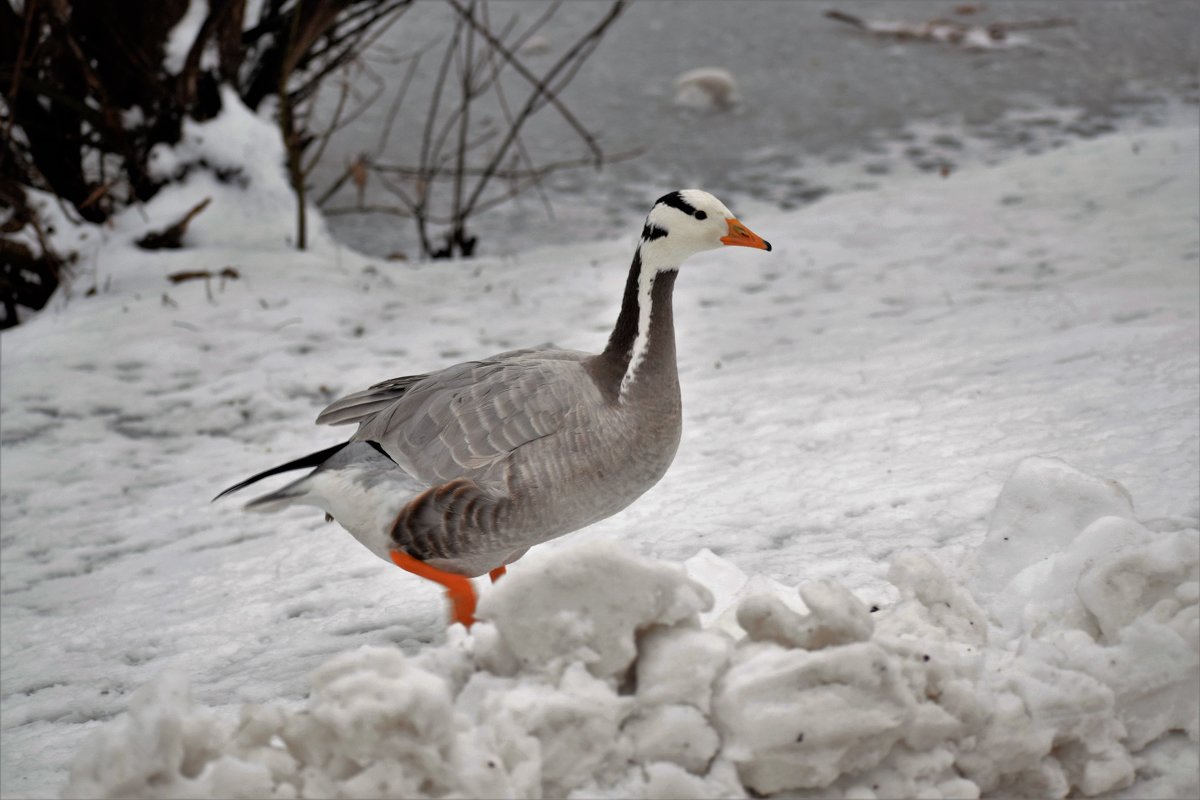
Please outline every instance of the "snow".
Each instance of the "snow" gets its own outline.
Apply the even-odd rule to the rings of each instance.
[[[234,261],[249,249],[277,250],[291,246],[295,231],[295,198],[285,173],[277,167],[286,157],[275,126],[243,106],[231,88],[221,87],[223,113],[203,124],[185,118],[181,140],[176,146],[156,145],[149,156],[151,177],[164,180],[186,176],[187,180],[158,193],[145,209],[127,209],[115,229],[153,229],[157,226],[145,224],[148,219],[170,224],[187,212],[198,200],[208,196],[221,197],[188,225],[188,246],[206,250],[205,263],[216,250]],[[328,250],[334,247],[320,216],[312,212],[309,223],[312,250]],[[254,187],[247,191],[231,191],[229,185]]]
[[[446,643],[407,657],[397,649],[364,647],[341,654],[313,671],[307,707],[245,704],[235,726],[191,702],[185,677],[169,671],[133,694],[127,715],[88,740],[74,762],[65,797],[350,797],[727,796],[813,789],[825,797],[896,797],[1063,796],[1071,789],[1090,796],[1130,786],[1136,773],[1134,753],[1170,731],[1185,730],[1193,743],[1200,733],[1200,556],[1194,530],[1154,535],[1101,553],[1098,560],[1055,584],[1060,600],[1077,595],[1093,616],[1040,635],[1025,634],[1012,650],[990,644],[985,612],[929,558],[916,552],[899,557],[889,573],[903,600],[875,616],[843,586],[826,580],[799,588],[810,613],[800,615],[770,594],[746,594],[737,607],[743,638],[699,627],[698,611],[711,607],[712,595],[683,571],[633,555],[615,541],[590,541],[531,559],[486,595],[472,636],[456,627]],[[1003,490],[1007,500],[1029,509],[1001,531],[1035,530],[1028,517],[1043,517],[1044,484],[1061,480],[1063,465],[1036,458],[1023,463]],[[1159,591],[1122,594],[1119,621],[1109,614],[1110,595],[1091,595],[1096,582],[1113,584],[1114,572]],[[1068,543],[1068,550],[1087,538],[1095,522]],[[1088,628],[1107,619],[1109,629],[1098,636]],[[1070,506],[1072,495],[1060,492],[1054,505]]]
[[[192,164],[183,182],[101,230],[56,225],[59,241],[83,249],[76,286],[1,341],[2,796],[77,796],[734,796],[785,789],[806,796],[1196,795],[1200,682],[1196,526],[1200,511],[1198,137],[1194,118],[1184,125],[1121,132],[995,165],[899,177],[880,187],[831,195],[800,212],[740,206],[738,216],[775,245],[773,254],[721,252],[687,263],[675,300],[686,429],[674,467],[657,487],[622,514],[528,554],[494,587],[481,585],[480,624],[446,631],[438,588],[385,567],[342,531],[301,510],[259,518],[207,499],[245,474],[335,442],[341,433],[307,426],[327,400],[379,380],[554,337],[562,347],[597,348],[611,324],[636,236],[451,264],[383,266],[332,241],[316,217],[309,252],[288,251],[294,215],[272,126],[229,101],[226,115],[188,129],[188,145],[163,157],[164,170]],[[188,250],[146,253],[131,244],[210,195],[214,201],[188,228]],[[169,285],[170,272],[229,267],[241,278]],[[234,181],[218,182],[200,163],[245,165]]]
[[[209,7],[207,0],[190,0],[185,12],[168,34],[164,47],[164,68],[169,75],[178,75],[182,70],[189,52],[208,13]]]

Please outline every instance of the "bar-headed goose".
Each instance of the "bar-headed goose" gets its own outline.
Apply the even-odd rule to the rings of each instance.
[[[605,349],[600,354],[548,349],[517,350],[423,374],[388,380],[334,402],[317,417],[318,424],[359,424],[351,440],[255,475],[225,491],[219,497],[280,472],[315,467],[307,476],[247,504],[246,510],[274,511],[297,503],[321,508],[379,557],[443,585],[451,596],[454,620],[471,625],[476,600],[468,578],[490,572],[493,580],[534,545],[592,524],[626,507],[661,479],[675,455],[682,428],[672,312],[672,292],[680,264],[692,254],[729,244],[771,250],[771,245],[745,227],[717,198],[700,190],[683,190],[661,197],[649,211],[627,280],[620,313]]]

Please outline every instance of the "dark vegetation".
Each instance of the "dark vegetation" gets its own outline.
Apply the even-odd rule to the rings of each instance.
[[[271,101],[287,155],[287,171],[296,194],[296,247],[306,247],[306,201],[311,202],[308,178],[332,135],[371,104],[383,99],[384,84],[364,93],[347,76],[352,69],[363,71],[363,52],[413,4],[407,0],[209,0],[206,16],[180,65],[165,65],[167,37],[189,9],[187,0],[0,0],[0,237],[0,329],[18,323],[17,307],[42,308],[64,278],[73,255],[55,251],[51,228],[41,219],[27,189],[34,188],[55,196],[65,216],[76,221],[103,225],[122,209],[148,200],[178,175],[160,176],[150,168],[150,153],[157,145],[178,143],[186,120],[205,121],[221,112],[221,87],[229,86],[252,111]],[[601,19],[539,74],[526,67],[516,53],[560,5],[552,2],[534,23],[522,29],[514,18],[493,29],[486,3],[448,0],[453,26],[434,42],[416,43],[405,82],[394,92],[378,150],[360,155],[340,179],[315,197],[331,213],[392,213],[414,221],[425,257],[470,255],[476,244],[466,225],[471,216],[538,184],[548,172],[582,163],[600,165],[605,159],[595,139],[557,98],[626,4],[615,0]],[[521,143],[521,130],[532,116],[548,106],[572,125],[588,149],[585,159],[537,165]],[[406,120],[401,108],[410,81],[438,49],[431,103]],[[380,158],[394,124],[422,143],[416,164],[390,164]],[[138,241],[144,247],[181,246],[189,219],[204,209],[201,204],[185,219]],[[362,189],[373,180],[397,197],[397,205],[384,208],[365,205]],[[316,97],[326,85],[338,94],[331,118],[318,119]],[[530,90],[515,100],[503,92],[501,73],[517,74]],[[501,119],[472,113],[473,106],[488,94],[501,110]],[[346,187],[357,189],[358,203],[343,201]],[[185,165],[181,170],[211,168],[204,163]],[[246,18],[253,5],[258,18]]]

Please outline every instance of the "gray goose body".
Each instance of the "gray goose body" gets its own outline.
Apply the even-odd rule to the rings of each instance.
[[[519,559],[529,547],[591,524],[625,508],[662,478],[674,457],[681,435],[681,405],[671,300],[679,263],[693,252],[729,243],[771,248],[747,230],[710,194],[692,190],[664,196],[650,213],[627,280],[620,314],[604,351],[598,354],[552,349],[515,350],[426,374],[389,380],[336,401],[318,415],[318,424],[359,424],[348,443],[254,476],[225,492],[231,492],[278,471],[316,466],[308,476],[249,503],[247,509],[269,511],[293,504],[318,505],[382,559],[395,548],[442,571],[474,577]],[[700,222],[681,228],[685,215],[700,220],[715,214],[729,237],[710,236],[712,225],[703,225],[700,247],[688,235]]]

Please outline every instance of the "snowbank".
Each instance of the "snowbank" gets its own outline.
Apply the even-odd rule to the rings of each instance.
[[[789,212],[751,205],[736,209],[777,246],[770,259],[700,256],[680,279],[676,307],[686,420],[679,456],[663,481],[630,509],[534,554],[543,559],[594,536],[615,539],[621,551],[679,563],[714,599],[705,612],[703,591],[613,554],[605,577],[633,619],[577,586],[596,613],[518,612],[521,572],[544,572],[532,554],[490,596],[492,621],[444,647],[444,600],[435,586],[389,568],[317,513],[254,517],[208,500],[233,479],[334,442],[345,433],[307,424],[330,399],[381,379],[552,339],[565,348],[595,349],[609,333],[638,227],[614,241],[528,249],[543,229],[518,230],[521,255],[432,264],[386,265],[330,241],[314,216],[308,253],[289,249],[295,218],[274,127],[231,103],[220,118],[198,126],[158,166],[187,178],[101,229],[54,225],[82,253],[74,287],[3,338],[0,362],[0,796],[42,798],[59,792],[86,736],[103,731],[77,766],[75,789],[229,794],[212,780],[244,774],[258,723],[237,729],[245,704],[287,729],[257,752],[325,797],[324,781],[347,781],[374,751],[349,741],[361,708],[316,719],[342,732],[325,745],[291,750],[305,705],[394,678],[415,706],[378,722],[404,728],[442,691],[452,712],[409,758],[436,774],[442,756],[494,751],[503,756],[491,792],[571,791],[588,795],[742,793],[749,781],[835,780],[831,788],[795,789],[822,797],[903,779],[932,787],[960,772],[978,786],[1036,786],[1046,752],[1070,781],[1083,761],[1125,777],[1129,752],[1138,775],[1128,797],[1197,797],[1197,743],[1179,732],[1138,747],[1165,726],[1193,727],[1178,665],[1195,654],[1176,633],[1195,601],[1175,593],[1198,512],[1197,133],[1193,111],[1184,126],[1120,132],[987,167],[966,164],[949,175],[899,176]],[[823,728],[752,726],[735,714],[742,705],[774,709],[772,693],[788,698],[781,711],[847,705],[845,739]],[[995,500],[1014,463],[1043,452],[1119,480],[1143,506],[1184,520],[1135,518],[1121,492],[1044,462]],[[131,244],[211,196],[180,250],[144,252]],[[790,776],[769,753],[818,746],[824,754]],[[186,676],[197,705],[185,709],[178,682],[130,696],[163,672]],[[228,268],[240,279],[171,283],[172,272]],[[1017,741],[985,721],[1006,714],[1039,734]],[[460,764],[445,784],[466,795],[470,770]],[[332,658],[338,666],[317,694],[310,676]],[[366,644],[386,650],[371,665],[346,650]],[[979,555],[980,577],[958,572],[964,550]],[[874,684],[860,670],[864,663],[892,665]],[[853,702],[864,691],[878,703],[865,713]],[[1079,736],[1100,749],[1080,757]],[[979,613],[991,619],[985,648]]]
[[[75,759],[65,797],[735,797],[807,789],[822,797],[1092,796],[1130,786],[1145,746],[1174,730],[1200,741],[1200,545],[1196,530],[1137,521],[1124,488],[1049,458],[1022,461],[1001,493],[975,577],[964,584],[919,551],[899,556],[888,573],[901,598],[892,608],[870,609],[837,582],[819,581],[800,587],[803,614],[773,593],[742,593],[736,604],[739,636],[699,624],[714,596],[681,568],[645,560],[610,542],[591,542],[530,559],[482,598],[479,622],[469,635],[456,626],[448,642],[407,657],[395,649],[367,647],[338,656],[314,671],[306,709],[246,704],[235,726],[192,702],[185,678],[168,672],[133,695],[128,715],[95,733]]]

